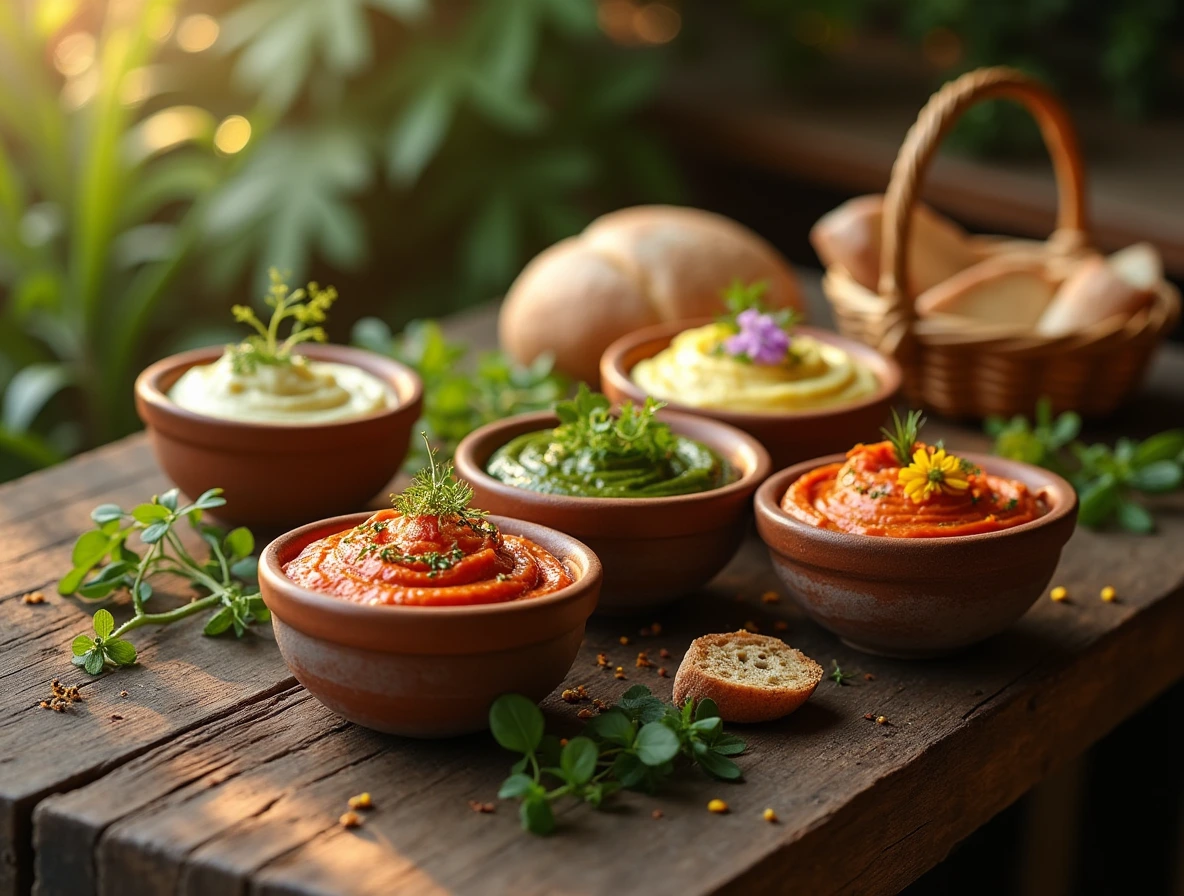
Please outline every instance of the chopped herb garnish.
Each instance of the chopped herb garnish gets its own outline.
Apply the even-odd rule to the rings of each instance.
[[[881,431],[893,446],[897,460],[902,466],[906,466],[912,462],[914,447],[918,440],[920,431],[926,421],[920,410],[910,410],[905,419],[901,419],[895,408],[892,409],[893,427],[892,431],[882,427]]]
[[[676,438],[668,425],[656,419],[656,412],[665,404],[648,396],[641,407],[625,401],[614,418],[609,399],[602,394],[593,392],[582,382],[574,399],[556,403],[555,411],[562,424],[554,430],[554,441],[571,454],[588,451],[602,457],[624,458],[641,456],[654,461],[665,460],[673,454]]]
[[[849,686],[849,681],[854,675],[843,671],[836,660],[832,660],[833,671],[828,676],[831,680],[842,686]]]
[[[447,460],[442,466],[437,460],[437,451],[428,444],[426,432],[421,432],[421,436],[427,446],[428,466],[416,473],[410,485],[400,494],[393,497],[393,506],[398,513],[405,517],[434,516],[440,519],[456,518],[478,530],[487,531],[490,525],[484,518],[487,512],[469,506],[473,496],[471,485],[455,477],[452,462]]]

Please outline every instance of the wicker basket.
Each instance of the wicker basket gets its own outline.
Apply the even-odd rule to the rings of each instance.
[[[884,203],[882,220],[881,273],[877,293],[863,287],[839,266],[830,266],[822,283],[841,332],[895,357],[903,365],[905,394],[912,401],[948,416],[980,416],[1030,413],[1040,397],[1047,396],[1056,410],[1072,409],[1093,416],[1111,413],[1139,384],[1158,341],[1174,327],[1180,313],[1180,294],[1171,283],[1162,281],[1151,304],[1128,321],[1111,320],[1069,335],[1052,338],[989,326],[954,327],[947,321],[917,319],[912,300],[904,292],[910,220],[922,177],[939,144],[960,115],[975,102],[1003,97],[1021,102],[1036,118],[1052,158],[1059,194],[1057,229],[1046,242],[975,236],[975,251],[983,258],[1002,253],[1036,254],[1053,268],[1089,251],[1083,166],[1074,130],[1062,105],[1045,87],[1015,69],[999,67],[973,71],[945,85],[929,100],[906,137],[894,165]]]

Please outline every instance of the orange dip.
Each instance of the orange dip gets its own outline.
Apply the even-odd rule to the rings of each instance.
[[[974,467],[967,471],[968,488],[955,493],[938,492],[917,503],[907,496],[898,481],[901,465],[890,441],[853,447],[844,463],[834,463],[814,469],[793,482],[782,500],[782,508],[793,517],[818,527],[864,535],[913,538],[958,536],[996,531],[1020,525],[1042,516],[1048,509],[1040,497],[1033,495],[1024,483],[989,475]],[[929,449],[920,442],[914,447]]]
[[[545,549],[527,539],[501,533],[492,522],[478,518],[403,517],[391,508],[377,512],[359,526],[310,543],[299,556],[284,566],[284,572],[291,580],[309,589],[364,604],[442,606],[498,603],[543,596],[573,583],[563,563]]]

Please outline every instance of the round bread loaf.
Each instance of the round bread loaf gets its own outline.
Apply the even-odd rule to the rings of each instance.
[[[733,282],[767,281],[766,303],[771,307],[803,307],[800,290],[788,262],[765,240],[732,219],[698,209],[668,206],[639,206],[614,212],[596,219],[580,234],[557,243],[533,259],[510,287],[499,317],[499,337],[503,348],[520,363],[529,363],[545,351],[554,354],[557,368],[577,379],[597,384],[601,353],[616,338],[653,323],[714,315],[723,309],[721,292]]]

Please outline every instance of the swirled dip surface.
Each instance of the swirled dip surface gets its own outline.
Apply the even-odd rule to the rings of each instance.
[[[778,364],[751,364],[718,349],[733,332],[721,324],[712,324],[683,331],[661,352],[636,364],[630,376],[648,395],[694,407],[751,412],[780,412],[815,409],[854,402],[873,394],[879,386],[874,374],[842,349],[805,335],[794,335],[786,360]]]
[[[554,430],[543,430],[518,436],[495,452],[487,463],[487,472],[504,483],[537,492],[583,497],[613,497],[618,498],[663,497],[706,491],[720,487],[733,478],[726,464],[708,447],[687,437],[676,436],[666,457],[656,461],[641,455],[607,455],[591,450],[569,450],[555,439]]]
[[[850,451],[845,462],[825,465],[810,471],[791,484],[780,504],[789,515],[821,528],[866,535],[917,538],[968,535],[1010,528],[1037,519],[1049,510],[1042,499],[1030,491],[1024,483],[975,471],[968,474],[968,487],[962,492],[934,494],[918,504],[909,498],[898,481],[901,466],[890,442],[858,446]]]
[[[366,415],[394,405],[396,399],[386,384],[368,372],[352,365],[312,361],[297,355],[290,364],[258,364],[246,372],[236,372],[228,353],[213,364],[193,366],[181,376],[169,391],[169,398],[179,406],[196,413],[218,418],[256,423],[293,424],[330,423]]]
[[[381,510],[360,525],[313,542],[282,569],[291,580],[306,588],[358,603],[436,606],[488,604],[527,599],[552,593],[572,583],[571,576],[558,558],[528,539],[503,534],[489,521],[430,516],[404,517],[393,510]]]

